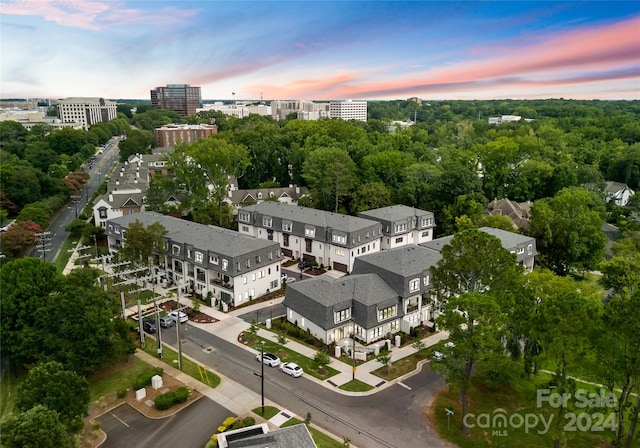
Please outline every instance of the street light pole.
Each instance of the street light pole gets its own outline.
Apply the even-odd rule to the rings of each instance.
[[[264,341],[261,341],[261,395],[262,403],[261,401],[262,416],[264,416],[264,410],[265,406],[264,401]]]

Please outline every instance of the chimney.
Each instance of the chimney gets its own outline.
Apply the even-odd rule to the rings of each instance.
[[[295,187],[296,194],[300,194],[300,187],[298,186]]]
[[[232,191],[230,188],[228,191],[228,197],[231,198],[232,196]]]
[[[116,186],[119,186],[119,181],[120,180],[116,179]]]
[[[108,196],[108,199],[110,203],[113,202],[114,198],[113,200],[113,195],[111,191]]]

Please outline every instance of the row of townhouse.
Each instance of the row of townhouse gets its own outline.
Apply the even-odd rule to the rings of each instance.
[[[417,244],[431,240],[433,236],[434,221],[433,213],[401,205],[392,206],[365,212],[356,217],[309,208],[269,201],[241,208],[238,212],[238,230],[242,234],[279,243],[284,256],[316,263],[341,272],[348,273],[352,271],[356,258],[364,254],[409,244]]]
[[[200,224],[153,212],[145,211],[131,215],[126,215],[107,220],[105,232],[110,251],[117,252],[126,243],[126,231],[131,224],[138,221],[146,227],[158,221],[167,231],[164,237],[165,252],[157,255],[154,264],[156,268],[155,274],[165,276],[167,280],[177,285],[181,285],[205,297],[210,297],[212,305],[218,300],[230,306],[236,306],[280,288],[280,266],[282,257],[278,243],[248,237],[231,230],[213,226]]]
[[[336,279],[328,276],[323,276],[288,286],[284,302],[288,320],[328,344],[334,343],[354,333],[363,343],[370,343],[401,331],[407,333],[414,327],[425,324],[431,326],[436,315],[430,271],[441,258],[442,248],[451,242],[452,235],[420,244],[411,244],[361,256],[356,259],[351,275]],[[484,227],[479,229],[498,238],[504,247],[516,255],[517,262],[528,272],[533,269],[536,250],[534,238],[502,230]]]

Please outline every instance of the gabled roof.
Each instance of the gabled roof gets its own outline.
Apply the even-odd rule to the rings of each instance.
[[[266,201],[261,203],[245,207],[242,209],[249,211],[258,213],[269,216],[302,223],[319,227],[329,228],[346,232],[353,232],[366,229],[375,226],[379,226],[378,222],[362,218],[335,213],[311,208],[271,201]]]
[[[177,243],[187,244],[204,251],[211,251],[233,257],[245,255],[263,249],[272,248],[279,254],[279,244],[272,241],[245,236],[235,231],[214,226],[201,224],[153,212],[144,211],[130,215],[110,219],[108,223],[114,223],[126,228],[132,223],[138,220],[146,227],[156,222],[161,223],[168,231],[165,237]]]
[[[288,285],[283,304],[326,330],[339,326],[334,322],[334,313],[349,308],[353,308],[352,316],[357,324],[365,328],[369,328],[377,322],[376,306],[385,307],[398,303],[399,296],[378,274],[370,274],[350,275],[336,279],[327,275]],[[361,307],[355,308],[356,304],[360,303]],[[355,311],[360,308],[360,312]]]
[[[229,200],[233,203],[238,204],[246,202],[254,202],[271,198],[279,199],[282,198],[290,198],[296,201],[303,196],[308,195],[308,189],[305,187],[297,187],[294,186],[290,187],[267,188],[259,189],[249,189],[235,190],[231,191],[227,198]]]
[[[442,258],[440,252],[420,245],[411,244],[382,251],[363,255],[355,258],[352,274],[375,273],[384,279],[389,286],[393,288],[398,296],[405,296],[405,289],[406,281],[417,277],[421,277]]]
[[[508,250],[512,250],[513,248],[535,242],[535,238],[528,236],[495,228],[487,227],[484,227],[477,229],[494,236],[498,238],[501,242],[503,247]],[[450,235],[419,244],[422,246],[441,252],[443,247],[449,244],[455,235]]]
[[[391,206],[359,212],[358,216],[371,219],[391,221],[396,221],[410,217],[416,216],[417,217],[423,217],[427,216],[433,218],[434,214],[431,212],[404,205],[393,205]]]
[[[607,193],[614,194],[624,190],[630,190],[630,189],[627,184],[613,181],[607,181],[606,183],[605,190]]]
[[[119,193],[118,191],[114,191],[112,195],[111,194],[113,200],[110,201],[109,194],[106,194],[98,197],[94,206],[94,210],[98,202],[102,201],[108,204],[112,208],[119,209],[125,207],[132,207],[141,206],[144,202],[144,193]]]

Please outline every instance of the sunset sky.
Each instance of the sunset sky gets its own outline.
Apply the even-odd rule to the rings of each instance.
[[[203,99],[242,99],[359,99],[378,100],[418,97],[426,99],[560,98],[589,99],[640,99],[640,1],[607,1],[477,1],[465,2],[443,1],[237,1],[0,0],[0,98],[48,97],[57,98],[76,96],[149,99],[149,91],[157,86],[183,83],[201,87]]]

